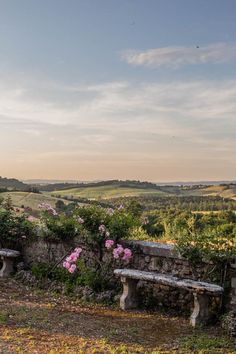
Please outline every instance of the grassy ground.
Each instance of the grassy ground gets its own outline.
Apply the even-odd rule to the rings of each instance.
[[[128,188],[117,186],[111,185],[113,186],[102,186],[82,188],[75,188],[64,190],[60,190],[51,193],[55,195],[74,197],[79,197],[93,199],[104,199],[120,197],[124,197],[148,195],[155,195],[159,196],[164,195],[168,195],[164,192],[162,192],[155,189]]]
[[[71,354],[76,353],[85,353],[89,354],[96,353],[130,354],[141,353],[235,353],[235,342],[221,335],[219,328],[211,328],[194,331],[189,325],[188,320],[184,318],[165,315],[159,313],[151,314],[144,312],[123,312],[115,308],[81,304],[78,300],[30,289],[13,280],[7,281],[0,279],[0,353],[48,353],[52,354],[61,353]]]
[[[43,202],[48,203],[55,207],[55,203],[57,202],[58,198],[52,197],[48,195],[26,192],[5,192],[7,193],[2,193],[1,192],[0,197],[7,198],[7,196],[10,196],[12,200],[13,205],[16,207],[21,207],[23,204],[25,207],[29,207],[33,209],[38,209],[38,204],[42,203]],[[67,203],[67,200],[63,202]]]

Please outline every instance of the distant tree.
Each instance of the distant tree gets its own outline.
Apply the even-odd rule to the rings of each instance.
[[[65,204],[62,200],[58,200],[55,204],[56,209],[59,211],[64,211],[66,209],[66,205]]]
[[[127,209],[132,215],[136,216],[140,216],[142,213],[144,208],[143,207],[141,203],[135,200],[131,200],[128,204],[127,207]]]
[[[4,202],[4,208],[7,210],[13,210],[13,206],[12,199],[10,195],[8,195]]]
[[[40,193],[39,189],[38,188],[33,186],[29,186],[26,191],[33,193]]]

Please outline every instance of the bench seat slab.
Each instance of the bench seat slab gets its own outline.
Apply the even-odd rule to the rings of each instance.
[[[15,258],[19,256],[20,254],[20,252],[18,251],[13,250],[9,249],[0,249],[0,256],[11,258]]]
[[[128,269],[116,269],[113,274],[123,277],[145,281],[148,281],[160,284],[179,288],[184,289],[195,292],[204,293],[206,292],[215,296],[223,294],[223,288],[218,285],[205,282],[188,279],[183,279],[170,275],[166,274],[143,271]]]

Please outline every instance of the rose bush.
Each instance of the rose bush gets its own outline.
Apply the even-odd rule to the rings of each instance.
[[[87,206],[77,207],[69,213],[61,212],[60,213],[48,204],[40,203],[41,216],[39,222],[41,231],[40,235],[46,241],[55,243],[64,242],[68,244],[81,246],[74,249],[71,254],[66,257],[63,262],[63,268],[73,274],[77,272],[78,276],[76,281],[86,286],[88,281],[90,286],[97,291],[110,288],[113,276],[113,268],[128,262],[132,256],[131,250],[122,246],[118,241],[122,238],[127,237],[131,230],[141,224],[138,218],[128,212],[122,205],[115,209],[95,206]],[[35,222],[34,218],[29,217],[33,224]]]

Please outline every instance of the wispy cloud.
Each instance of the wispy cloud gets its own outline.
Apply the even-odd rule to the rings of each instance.
[[[227,127],[235,126],[236,102],[236,81],[199,81],[185,82],[176,81],[167,83],[146,83],[134,84],[130,82],[114,82],[66,88],[61,85],[53,88],[44,83],[43,96],[38,89],[25,85],[20,90],[7,85],[0,86],[0,126],[15,126],[28,131],[48,129],[55,129],[64,131],[65,135],[69,134],[71,129],[78,129],[80,135],[88,136],[93,135],[95,141],[111,141],[107,137],[101,138],[103,134],[109,134],[113,136],[125,129],[128,133],[138,132],[142,134],[157,134],[165,136],[177,134],[180,138],[190,134],[207,132],[208,137],[217,132],[223,137],[227,132]],[[225,130],[221,127],[224,122]]]
[[[7,166],[8,161],[23,161],[37,171],[36,160],[41,169],[46,168],[50,170],[53,177],[53,168],[58,169],[66,163],[68,176],[79,170],[90,171],[86,178],[98,178],[97,171],[103,168],[104,177],[121,177],[127,171],[129,178],[146,178],[138,174],[140,169],[152,179],[158,178],[154,166],[161,166],[167,173],[175,171],[177,162],[188,161],[186,168],[198,177],[196,168],[200,168],[200,161],[215,172],[219,161],[226,161],[231,166],[235,165],[236,133],[236,81],[209,81],[152,83],[112,82],[80,86],[48,85],[44,82],[21,84],[20,88],[8,83],[0,83],[0,149],[6,153],[0,157],[0,166]],[[179,168],[179,178],[183,178],[185,172]],[[108,166],[112,166],[112,175],[108,175]],[[23,168],[22,163],[15,168]],[[147,170],[143,171],[143,166],[147,166]],[[236,171],[231,167],[232,173]]]
[[[236,45],[232,45],[221,43],[217,43],[202,47],[197,45],[192,47],[178,46],[172,46],[152,49],[144,51],[132,50],[128,50],[124,51],[121,55],[121,59],[132,65],[140,66],[155,67],[159,67],[178,68],[185,65],[191,65],[211,63],[222,63],[227,62],[236,58]]]

